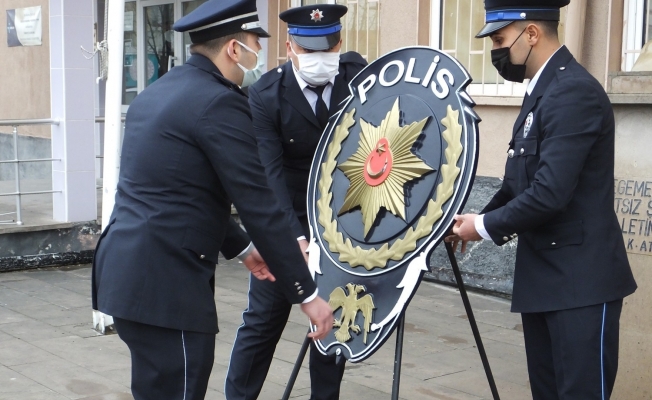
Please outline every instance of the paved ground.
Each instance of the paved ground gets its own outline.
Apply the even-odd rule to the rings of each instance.
[[[7,273],[0,274],[0,399],[23,400],[49,399],[129,400],[130,362],[128,350],[116,335],[98,336],[91,328],[90,291],[90,266],[80,266]],[[491,395],[458,292],[451,288],[423,282],[407,311],[400,399],[422,400],[429,399],[490,399]],[[509,314],[509,303],[505,300],[471,293],[471,300],[502,400],[530,399],[519,315]],[[241,312],[246,307],[247,275],[244,267],[235,262],[219,265],[216,298],[221,332],[217,336],[215,360],[207,399],[223,399],[223,383],[234,336],[241,319]],[[395,341],[393,337],[365,363],[348,364],[342,385],[342,398],[365,400],[390,399]],[[260,400],[280,399],[307,328],[303,315],[297,307],[293,312],[276,352],[272,367]],[[309,399],[309,381],[306,361],[292,395],[292,399]]]

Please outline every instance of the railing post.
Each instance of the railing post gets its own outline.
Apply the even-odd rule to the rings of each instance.
[[[23,225],[21,214],[21,201],[20,178],[20,171],[18,159],[18,138],[17,125],[13,125],[13,141],[14,161],[15,177],[16,199],[16,225]]]

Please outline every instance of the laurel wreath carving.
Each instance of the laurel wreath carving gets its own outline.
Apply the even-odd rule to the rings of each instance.
[[[326,159],[321,166],[321,176],[317,186],[321,195],[317,203],[319,214],[318,222],[325,228],[323,238],[328,243],[330,252],[339,253],[339,260],[348,263],[353,267],[362,266],[369,271],[375,268],[384,268],[388,260],[401,260],[405,254],[416,249],[416,242],[430,233],[434,225],[443,215],[442,206],[453,195],[454,183],[460,172],[460,168],[456,166],[463,150],[461,142],[462,127],[458,122],[459,110],[454,110],[448,104],[447,115],[440,121],[447,128],[442,135],[447,144],[445,154],[446,164],[441,165],[442,182],[437,186],[436,195],[436,200],[429,199],[426,213],[420,217],[416,226],[408,228],[404,238],[398,239],[391,245],[385,243],[379,248],[364,249],[358,246],[353,246],[350,239],[344,240],[343,235],[337,228],[337,222],[333,217],[333,212],[329,205],[333,196],[331,190],[333,180],[332,175],[337,165],[335,158],[340,153],[342,142],[348,137],[350,128],[355,124],[354,117],[356,110],[344,114],[342,121],[335,129],[333,140],[328,146]]]

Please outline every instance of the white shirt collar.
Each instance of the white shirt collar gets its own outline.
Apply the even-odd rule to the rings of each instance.
[[[535,75],[530,81],[528,85],[526,90],[528,95],[532,95],[531,94],[537,83],[539,78],[547,64],[554,55],[558,52],[561,47],[561,45],[546,61],[540,68]]]

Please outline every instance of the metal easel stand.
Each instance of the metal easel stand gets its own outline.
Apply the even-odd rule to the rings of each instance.
[[[462,299],[473,334],[482,362],[492,394],[494,400],[500,400],[498,392],[491,370],[472,309],[456,259],[451,243],[445,243],[446,248]],[[393,387],[391,400],[399,400],[400,377],[402,353],[405,319],[405,313],[401,318],[397,330],[397,338],[395,354]]]
[[[311,339],[306,335],[306,336],[303,342],[299,353],[290,377],[281,400],[288,400],[291,393],[302,364],[308,349]],[[308,334],[310,331],[308,329]]]
[[[478,328],[464,284],[451,243],[445,242],[445,245],[457,283],[458,287],[476,343],[492,394],[494,400],[499,400],[500,398],[498,392],[491,370],[489,363]]]
[[[451,243],[445,243],[446,248],[467,315],[490,388],[494,400],[500,400],[498,392],[478,328],[472,309],[457,262]],[[403,344],[405,325],[405,314],[403,314],[398,322],[394,366],[392,391],[391,400],[399,400],[399,395]],[[311,339],[306,336],[298,356],[293,370],[283,395],[282,400],[288,400],[295,382],[309,345]]]

